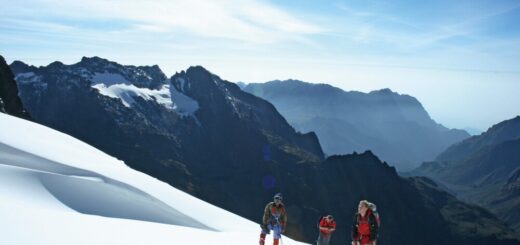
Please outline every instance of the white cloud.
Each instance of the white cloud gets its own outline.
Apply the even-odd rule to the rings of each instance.
[[[89,21],[121,21],[128,22],[130,28],[134,28],[139,31],[156,32],[179,32],[191,34],[205,38],[220,38],[257,43],[269,43],[289,39],[295,41],[294,37],[320,33],[322,29],[316,25],[300,19],[281,9],[267,3],[254,0],[222,0],[218,1],[206,0],[192,0],[188,1],[172,0],[141,1],[135,0],[95,0],[83,1],[33,0],[7,4],[6,14],[18,19],[27,18],[42,21],[52,21],[57,19],[68,20],[77,20],[84,24]]]

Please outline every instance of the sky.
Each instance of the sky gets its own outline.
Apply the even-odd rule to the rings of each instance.
[[[51,0],[0,0],[0,54],[9,62],[20,60],[33,65],[46,65],[57,60],[67,64],[77,63],[83,56],[97,56],[128,65],[159,65],[168,76],[194,65],[202,65],[222,78],[234,82],[264,82],[277,79],[297,79],[314,83],[327,83],[348,91],[354,90],[365,92],[385,88],[417,97],[433,119],[447,127],[485,130],[492,125],[520,114],[520,0],[449,0],[427,1],[397,0],[393,1],[353,0],[322,1],[196,0],[185,1],[169,0],[142,1],[134,0],[95,0],[83,1]]]

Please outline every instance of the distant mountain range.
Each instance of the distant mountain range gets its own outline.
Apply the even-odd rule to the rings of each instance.
[[[520,244],[510,229],[501,221],[485,210],[461,202],[425,178],[401,178],[397,172],[370,152],[325,158],[315,133],[300,134],[294,130],[269,102],[242,91],[237,85],[227,82],[199,66],[191,67],[168,78],[155,66],[138,67],[121,65],[98,57],[84,58],[78,64],[68,65],[56,62],[44,67],[33,67],[18,61],[11,63],[23,103],[35,121],[74,136],[126,162],[129,166],[170,184],[204,200],[254,221],[259,222],[265,204],[272,199],[273,193],[282,191],[289,216],[288,235],[302,241],[313,242],[317,235],[315,224],[316,218],[326,213],[333,213],[340,224],[333,239],[340,244],[349,242],[349,227],[359,199],[368,199],[376,202],[383,217],[380,241],[385,244]],[[250,241],[256,242],[257,236]]]
[[[451,146],[437,157],[436,161],[425,163],[420,167],[411,172],[414,175],[427,176],[446,186],[464,200],[481,205],[488,208],[513,226],[520,233],[520,115],[515,118],[498,123],[479,136],[474,136]]]
[[[353,91],[347,92],[335,87],[325,84],[313,84],[295,80],[277,81],[264,83],[254,83],[243,86],[243,90],[249,92],[267,100],[272,103],[296,130],[303,132],[315,131],[327,155],[340,154],[370,150],[400,170],[406,170],[419,166],[421,162],[433,160],[436,156],[450,145],[470,136],[464,130],[449,129],[433,121],[416,98],[406,95],[401,95],[386,89],[365,93]]]

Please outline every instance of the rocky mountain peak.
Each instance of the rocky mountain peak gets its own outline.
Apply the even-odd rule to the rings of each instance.
[[[490,137],[497,140],[506,140],[520,138],[520,116],[517,116],[513,118],[505,121],[504,121],[493,126],[486,132],[485,131],[484,136]]]
[[[395,92],[388,88],[383,88],[383,89],[371,91],[369,94],[373,94],[386,95],[397,95],[399,94]]]
[[[95,56],[93,57],[83,57],[80,62],[70,65],[66,65],[61,62],[56,61],[46,66],[37,68],[18,61],[12,62],[11,67],[15,74],[28,73],[24,75],[23,79],[28,80],[34,80],[35,73],[40,76],[45,76],[51,74],[59,77],[47,80],[68,86],[74,84],[88,87],[89,85],[104,84],[108,87],[115,84],[122,84],[133,85],[139,88],[158,89],[167,83],[167,77],[157,65],[149,66],[125,66],[106,59]]]
[[[16,116],[24,118],[29,118],[29,114],[27,112],[24,108],[20,99],[18,95],[18,88],[16,83],[14,79],[14,75],[7,64],[4,58],[0,55],[0,112],[7,113]]]
[[[234,97],[230,92],[230,88],[238,87],[237,85],[223,80],[219,77],[213,74],[202,66],[191,66],[185,71],[178,72],[171,77],[171,84],[179,91],[197,99],[211,104],[216,103],[223,102],[227,99]]]
[[[35,72],[38,68],[37,67],[28,65],[21,61],[15,60],[17,61],[12,62],[10,66],[10,68],[14,74],[31,72]]]
[[[93,57],[86,57],[84,56],[78,64],[80,64],[86,66],[104,66],[114,63],[106,59],[95,56]]]
[[[59,70],[65,67],[65,63],[64,65],[63,63],[59,61],[55,61],[49,64],[49,65],[45,67],[47,71],[48,70],[52,70],[50,71]]]

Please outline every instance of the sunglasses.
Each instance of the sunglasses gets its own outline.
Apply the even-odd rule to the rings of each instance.
[[[273,199],[276,201],[282,201],[282,198],[277,197]]]

